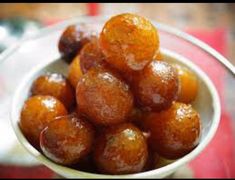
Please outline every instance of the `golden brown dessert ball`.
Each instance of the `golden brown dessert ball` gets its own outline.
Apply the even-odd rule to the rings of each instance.
[[[80,57],[78,54],[73,60],[69,66],[68,71],[68,79],[73,87],[74,87],[75,90],[76,88],[76,86],[83,73],[82,73],[80,65]]]
[[[178,89],[178,77],[177,72],[169,63],[161,61],[153,61],[141,71],[135,81],[133,86],[133,90],[135,95],[135,97],[139,103],[145,110],[149,110],[158,111],[164,109],[165,109],[170,106],[172,102],[176,97]]]
[[[62,34],[59,40],[58,49],[62,56],[67,62],[71,62],[74,57],[78,54],[82,47],[97,35],[97,34],[94,29],[94,27],[88,24],[80,23],[82,24],[72,25],[68,26]]]
[[[57,163],[64,165],[69,165],[77,163],[91,151],[94,135],[94,131],[92,125],[87,121],[81,117],[77,117],[75,113],[66,116],[62,116],[55,118],[55,120],[49,123],[47,127],[41,132],[40,141],[40,145],[43,152],[47,157]]]
[[[68,110],[75,102],[75,91],[68,80],[66,79],[64,75],[57,73],[47,73],[47,74],[39,76],[33,83],[31,91],[32,93],[32,95],[48,95],[53,96],[62,102]]]
[[[144,167],[147,160],[148,154],[147,144],[145,138],[140,130],[136,127],[130,123],[119,124],[119,125],[108,128],[98,137],[95,144],[93,157],[96,165],[99,171],[103,173],[112,174],[125,174],[136,173],[142,171]]]
[[[106,68],[102,67],[97,67],[90,69],[87,73],[82,76],[77,85],[76,92],[76,98],[79,111],[83,114],[87,116],[89,120],[90,120],[97,125],[111,125],[123,122],[125,122],[128,115],[131,111],[133,107],[133,96],[128,85],[119,77],[119,75],[113,72]]]
[[[178,101],[186,103],[189,103],[196,99],[196,98],[198,91],[198,82],[197,78],[194,73],[189,70],[188,68],[180,66],[181,65],[175,65],[176,68],[178,73],[179,79],[179,90],[177,100]]]
[[[92,67],[100,65],[104,60],[105,59],[104,55],[101,50],[98,44],[98,39],[93,39],[95,40],[91,41],[85,45],[82,49],[80,53],[80,63],[82,72],[85,73]]]
[[[19,125],[22,131],[25,136],[34,147],[39,148],[39,140],[40,132],[47,126],[49,122],[53,121],[55,117],[66,115],[67,115],[67,111],[65,107],[60,101],[55,98],[51,96],[48,96],[39,95],[31,97],[30,98],[26,100],[22,109],[21,112],[20,120]]]
[[[149,140],[150,146],[160,155],[168,159],[176,159],[181,157],[185,155],[191,151],[197,146],[199,142],[200,130],[200,118],[198,113],[193,109],[191,105],[184,104],[182,103],[174,102],[170,108],[164,111],[157,113],[149,113],[144,120],[145,129],[150,131],[150,135]]]
[[[155,27],[146,19],[140,16],[133,14],[128,13],[124,13],[113,17],[106,22],[104,26],[100,35],[99,42],[102,50],[106,57],[107,62],[115,67],[120,71],[137,71],[142,69],[152,60],[155,53],[159,47],[159,39],[157,31]]]

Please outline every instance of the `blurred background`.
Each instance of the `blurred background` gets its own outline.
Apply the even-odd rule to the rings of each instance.
[[[122,12],[134,12],[141,15],[156,21],[174,26],[183,30],[201,30],[208,31],[217,29],[218,30],[227,30],[228,34],[227,39],[228,47],[227,58],[235,64],[235,51],[232,50],[235,49],[235,25],[234,21],[235,17],[235,3],[127,3],[129,4],[121,3],[75,3],[19,3],[2,3],[0,6],[0,25],[7,20],[13,23],[12,28],[16,28],[14,32],[19,34],[24,30],[32,31],[40,27],[52,24],[62,20],[77,16],[86,15],[112,15]],[[1,29],[0,31],[0,42],[3,39]]]
[[[150,19],[158,22],[167,24],[183,30],[207,43],[224,55],[233,64],[235,64],[235,3],[183,3],[152,3],[154,4],[130,3],[127,4],[123,3],[76,3],[78,4],[70,3],[16,3],[2,3],[0,6],[0,56],[3,51],[24,37],[29,36],[44,27],[52,25],[66,19],[74,17],[87,15],[91,16],[102,15],[113,15],[124,12],[133,12]],[[13,133],[12,136],[0,141],[0,178],[23,178],[27,177],[36,178],[57,178],[58,176],[44,166],[38,164],[26,154],[19,157],[19,154],[24,152],[20,145],[12,149],[9,145],[11,141],[16,141]],[[186,167],[184,167],[172,177],[235,177],[234,144],[231,149],[222,152],[227,153],[224,161],[218,161],[207,166],[207,168],[200,168],[201,163],[208,163],[215,160],[217,155],[213,148],[209,149],[204,156],[196,159],[193,163]],[[228,85],[224,92],[223,97],[228,100],[227,110],[230,114],[226,124],[225,123],[220,135],[221,137],[226,130],[226,135],[222,141],[227,143],[222,148],[229,148],[226,145],[235,143],[228,140],[234,139],[235,125],[235,99],[234,92],[235,88],[234,80],[230,76],[224,78],[223,83]],[[1,132],[9,130],[0,128]],[[225,156],[222,153],[221,157]]]

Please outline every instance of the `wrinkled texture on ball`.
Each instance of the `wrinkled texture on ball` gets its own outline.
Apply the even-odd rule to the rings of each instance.
[[[85,73],[91,68],[102,64],[105,58],[105,57],[100,48],[98,44],[98,40],[96,39],[86,44],[82,49],[80,53],[80,63],[82,72]]]
[[[150,146],[162,156],[169,159],[176,159],[181,157],[185,155],[194,149],[198,145],[200,136],[200,117],[198,113],[193,109],[191,105],[187,105],[182,103],[174,102],[170,108],[164,111],[157,113],[149,113],[144,120],[144,128],[150,131],[150,136],[149,140]]]
[[[66,107],[68,110],[75,102],[75,91],[68,80],[61,74],[57,73],[49,73],[40,76],[35,80],[34,81],[31,89],[32,95],[49,95],[54,97],[60,100]]]
[[[145,138],[140,130],[133,125],[129,123],[126,123],[108,128],[104,131],[104,133],[99,136],[96,142],[93,155],[96,165],[100,172],[104,173],[113,174],[121,174],[136,173],[142,171],[145,165],[147,160],[148,154],[147,144]]]
[[[40,141],[40,145],[43,152],[47,157],[57,163],[64,165],[69,165],[77,163],[91,151],[94,135],[94,131],[92,125],[86,120],[76,116],[76,113],[65,116],[57,117],[54,121],[50,122],[46,128],[41,132]]]
[[[76,86],[83,73],[82,73],[80,65],[80,57],[78,54],[73,60],[69,66],[68,71],[68,79],[74,88],[75,90],[76,88]]]
[[[91,68],[86,74],[85,73],[79,81],[77,85],[76,94],[76,98],[79,111],[84,114],[94,123],[98,125],[111,125],[123,122],[125,122],[128,115],[131,111],[133,107],[133,96],[130,90],[128,85],[119,77],[119,75],[105,68],[101,67]]]
[[[49,122],[53,121],[55,117],[61,116],[63,115],[67,115],[67,111],[63,104],[58,100],[55,98],[51,96],[46,96],[39,95],[31,97],[27,100],[26,100],[21,111],[21,113],[19,125],[23,133],[30,143],[37,148],[39,148],[39,137],[42,130],[47,126]]]
[[[68,26],[64,31],[61,36],[59,40],[58,49],[62,56],[67,62],[71,62],[73,58],[77,55],[84,45],[89,42],[95,37],[98,35],[94,29],[94,27],[88,24],[80,23],[82,24],[72,25]]]
[[[177,100],[178,101],[186,103],[189,103],[196,99],[196,98],[198,91],[198,81],[196,76],[195,75],[195,74],[185,67],[183,67],[179,65],[175,65],[176,68],[178,73],[179,79],[179,90]]]
[[[137,71],[143,69],[152,59],[155,53],[159,47],[159,39],[157,31],[155,27],[146,19],[135,14],[125,13],[126,14],[121,14],[113,17],[106,22],[103,28],[99,39],[100,45],[106,57],[107,62],[115,67],[120,71]]]
[[[178,77],[177,72],[169,63],[161,61],[152,61],[149,65],[144,68],[139,74],[137,78],[135,78],[133,89],[135,96],[139,104],[146,110],[150,110],[157,111],[162,110],[168,108],[171,104],[173,100],[175,100],[178,90]]]

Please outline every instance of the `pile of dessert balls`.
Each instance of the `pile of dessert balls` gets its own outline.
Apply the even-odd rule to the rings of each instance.
[[[59,40],[58,48],[62,58],[69,65],[67,76],[57,73],[47,73],[36,78],[32,85],[30,97],[25,101],[21,113],[19,125],[28,141],[48,158],[56,163],[90,172],[106,174],[128,174],[146,171],[158,167],[161,157],[170,161],[178,159],[191,151],[198,145],[200,136],[200,116],[189,103],[196,99],[198,88],[198,80],[190,70],[179,65],[166,63],[159,47],[159,38],[157,30],[146,18],[133,14],[125,13],[113,17],[105,23],[100,33],[91,25],[87,24],[72,25],[66,28]]]

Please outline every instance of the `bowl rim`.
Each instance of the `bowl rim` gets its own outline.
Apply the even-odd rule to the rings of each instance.
[[[175,59],[180,62],[182,62],[191,68],[195,71],[205,83],[210,92],[212,96],[212,100],[214,113],[211,126],[208,133],[205,137],[195,149],[186,155],[172,163],[163,167],[156,169],[138,173],[121,175],[111,175],[91,173],[77,170],[57,164],[48,159],[31,145],[24,136],[19,128],[18,123],[16,107],[17,107],[18,98],[20,97],[20,93],[34,74],[40,70],[48,64],[49,64],[55,61],[49,61],[43,64],[37,66],[25,76],[16,90],[14,94],[12,99],[11,114],[10,113],[11,119],[11,123],[15,133],[19,141],[27,151],[43,164],[60,174],[59,172],[65,172],[68,178],[70,173],[71,177],[80,176],[84,177],[109,178],[135,178],[151,176],[155,175],[160,176],[174,170],[195,158],[208,144],[214,136],[219,124],[221,111],[221,107],[219,97],[215,87],[212,82],[206,74],[196,65],[188,59],[181,55],[167,49],[161,48],[161,52],[165,55]]]

